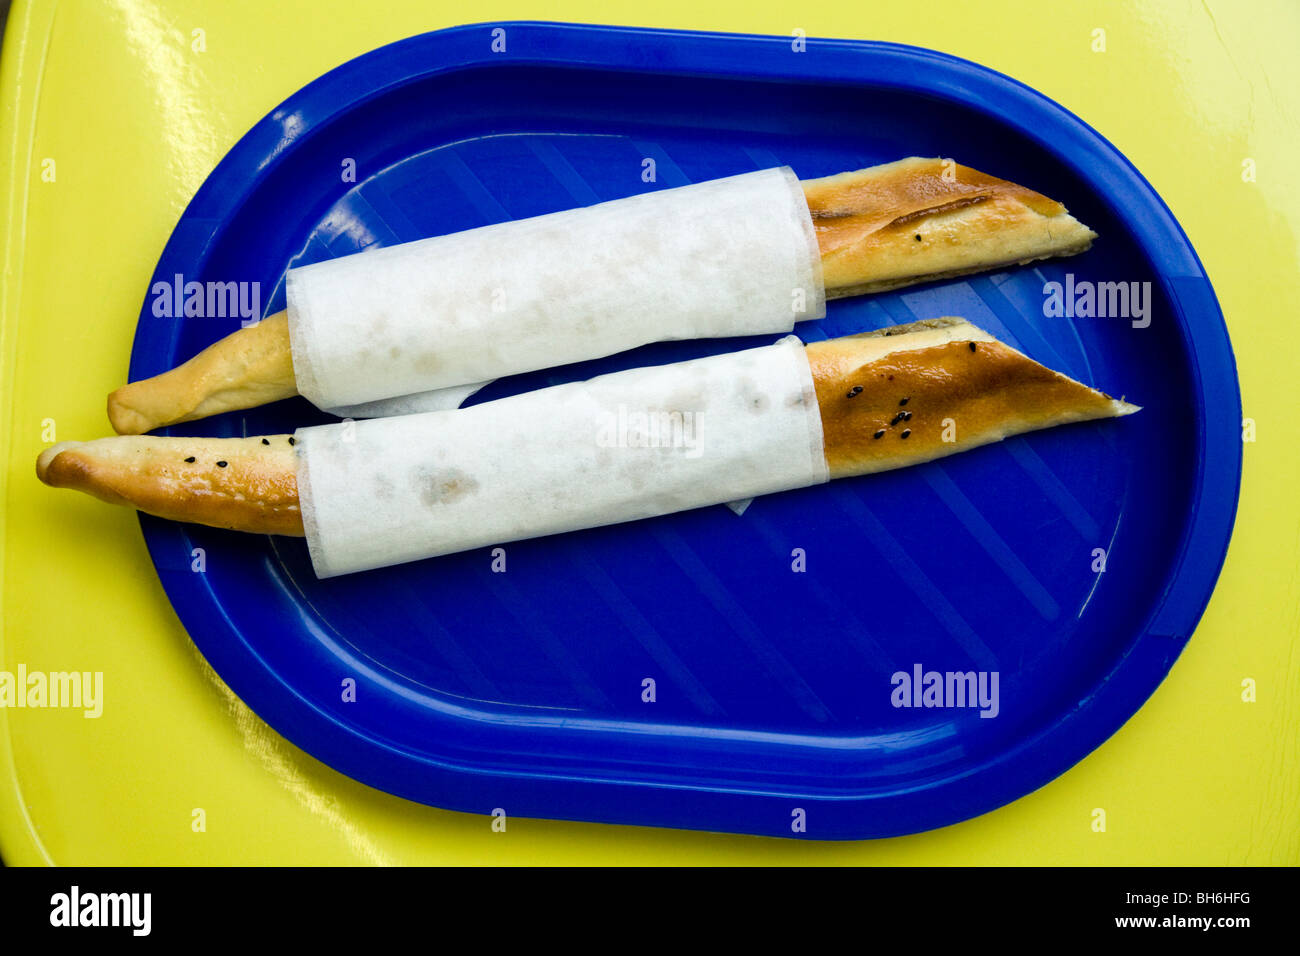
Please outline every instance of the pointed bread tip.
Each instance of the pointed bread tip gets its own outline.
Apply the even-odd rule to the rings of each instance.
[[[49,475],[49,468],[57,456],[64,451],[83,443],[75,441],[63,441],[55,444],[44,450],[38,457],[36,464],[37,477],[45,484],[50,484]]]

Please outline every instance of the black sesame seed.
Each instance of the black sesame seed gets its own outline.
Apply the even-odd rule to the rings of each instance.
[[[889,375],[888,378],[889,381],[891,381],[895,378],[894,377],[893,375]]]
[[[899,405],[904,407],[909,401],[911,397],[905,397],[900,400]]]
[[[217,466],[223,468],[227,466],[229,462],[222,460],[216,462]]]
[[[269,439],[264,438],[261,440],[263,445],[265,445],[269,446],[270,444]]]
[[[919,233],[915,235],[915,240],[919,242],[922,241],[922,237]]]
[[[978,348],[974,342],[969,342],[969,348],[971,352],[975,352]]]
[[[906,411],[901,413],[903,421],[909,421],[912,417],[913,412]]]
[[[295,441],[294,437],[290,436],[288,440],[289,445],[291,446],[295,445]]]
[[[184,459],[185,463],[193,463],[197,460],[193,455]]]
[[[891,427],[896,425],[903,420],[906,413],[900,412],[894,416],[894,417],[890,422]]]
[[[863,391],[863,387],[859,385],[854,385],[851,389],[847,394],[847,398],[852,398],[857,396]]]
[[[903,439],[905,439],[909,437],[911,433],[911,429],[904,429],[899,436]]]
[[[882,438],[885,433],[885,429],[880,429],[874,433],[873,438],[878,439]]]

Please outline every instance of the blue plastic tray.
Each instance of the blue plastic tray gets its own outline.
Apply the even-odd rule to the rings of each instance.
[[[1171,667],[1208,601],[1232,528],[1241,467],[1239,391],[1228,337],[1213,292],[1187,239],[1154,191],[1117,151],[1080,120],[1032,90],[977,65],[925,50],[876,43],[812,40],[803,54],[779,38],[524,23],[467,26],[408,39],[352,60],[295,94],[251,130],[218,166],[183,215],[151,279],[257,280],[281,309],[285,268],[360,250],[783,163],[810,178],[912,155],[944,155],[1057,197],[1102,237],[1083,257],[832,304],[827,319],[797,329],[809,341],[936,315],[960,314],[1051,367],[1145,406],[1130,419],[1058,428],[912,469],[759,499],[741,519],[723,507],[509,545],[506,573],[492,573],[487,549],[320,583],[301,540],[256,537],[141,518],[162,583],[198,647],[233,690],[282,735],[345,774],[409,799],[461,810],[828,839],[876,837],[930,829],[979,814],[1041,787],[1099,745],[1140,707]],[[1079,280],[1152,282],[1152,323],[1142,330],[1121,319],[1045,319],[1042,286],[1070,272]],[[893,707],[891,675],[917,665],[933,671],[998,671],[1000,712]],[[130,365],[133,379],[162,372],[235,328],[237,320],[153,318],[146,296]],[[610,370],[755,345],[757,341],[679,343],[494,383],[476,401]],[[325,419],[304,400],[178,427],[177,434],[276,433]],[[191,572],[191,549],[206,549],[206,573]],[[657,183],[642,182],[643,158],[656,160]],[[806,552],[807,572],[792,572],[792,549]],[[342,681],[356,679],[357,701],[343,702]],[[343,160],[356,161],[357,183],[342,181]],[[492,52],[493,29],[505,30],[506,52]],[[656,681],[656,701],[643,702],[644,679]],[[1106,571],[1093,571],[1096,548],[1106,549]]]

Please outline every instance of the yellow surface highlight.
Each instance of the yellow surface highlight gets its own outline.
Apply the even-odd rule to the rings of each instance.
[[[0,710],[0,855],[10,864],[758,863],[893,864],[1294,864],[1300,862],[1300,707],[1300,447],[1291,307],[1300,300],[1298,136],[1300,7],[1290,2],[1033,2],[823,3],[811,8],[759,0],[641,5],[559,0],[547,5],[391,0],[362,7],[348,0],[284,3],[184,0],[20,0],[11,11],[0,59],[0,190],[4,277],[0,297],[0,492],[3,502],[1,669],[104,671],[104,715],[91,721],[74,710]],[[538,18],[705,30],[888,40],[936,48],[1006,72],[1073,110],[1124,151],[1169,203],[1202,257],[1227,316],[1256,442],[1246,444],[1242,500],[1228,563],[1201,625],[1161,689],[1115,737],[1057,781],[1001,810],[943,830],[892,840],[835,844],[518,819],[496,834],[489,818],[422,807],[350,781],[286,743],[235,698],[197,653],[160,589],[133,513],[42,487],[33,476],[34,457],[51,441],[107,434],[103,397],[124,381],[138,311],[157,258],[188,200],[232,144],[277,103],[330,68],[387,42],[457,23]],[[1245,677],[1257,682],[1257,703],[1240,701]],[[1106,809],[1107,832],[1092,832],[1092,810]],[[191,829],[195,808],[205,811],[206,832]],[[1242,181],[1246,159],[1255,161],[1257,181]],[[55,160],[56,180],[42,180],[45,159]],[[1105,52],[1094,52],[1096,30],[1105,30]]]

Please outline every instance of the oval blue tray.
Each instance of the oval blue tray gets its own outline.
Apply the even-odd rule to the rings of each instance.
[[[1115,149],[1071,113],[1015,81],[949,55],[887,44],[812,39],[797,53],[788,39],[530,23],[458,27],[392,44],[339,67],[286,100],[231,149],[186,209],[150,281],[258,281],[269,309],[282,309],[285,268],[364,249],[785,163],[806,179],[913,155],[943,155],[1057,197],[1102,237],[1084,256],[832,304],[826,320],[796,329],[809,340],[925,317],[960,314],[1049,366],[1144,406],[1135,417],[1054,429],[923,466],[759,499],[742,518],[721,507],[506,546],[506,572],[494,572],[488,549],[321,582],[314,578],[302,540],[249,536],[141,517],[147,542],[165,589],[196,644],[229,686],[280,734],[343,773],[400,796],[456,810],[827,839],[878,837],[924,830],[973,817],[1039,788],[1089,753],[1134,714],[1171,668],[1208,601],[1230,537],[1240,479],[1240,399],[1229,339],[1211,287],[1188,241],[1158,195]],[[237,319],[156,319],[146,296],[131,359],[132,378],[161,373],[237,327]],[[1078,281],[1150,282],[1150,323],[1044,316],[1044,283]],[[998,709],[895,707],[892,674],[921,671],[998,673]],[[756,345],[758,341],[682,342],[494,383],[476,401],[611,370]],[[326,419],[301,399],[175,428],[177,434],[278,433]],[[204,548],[206,571],[192,571],[194,548]]]

